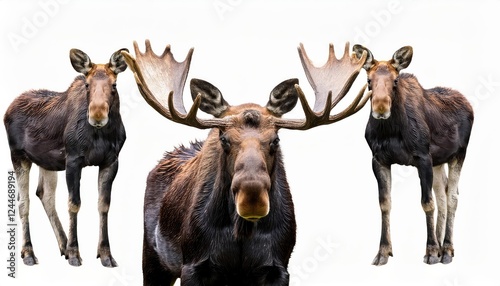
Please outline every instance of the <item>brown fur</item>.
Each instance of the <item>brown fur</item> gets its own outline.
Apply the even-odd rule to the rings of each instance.
[[[389,221],[391,205],[391,164],[414,165],[418,170],[421,186],[421,204],[426,217],[427,236],[426,251],[424,262],[430,264],[441,263],[450,263],[454,254],[452,237],[454,220],[458,197],[458,181],[462,165],[464,161],[474,118],[472,107],[461,93],[453,89],[440,87],[425,90],[414,75],[399,72],[410,64],[413,52],[411,47],[404,47],[395,52],[392,59],[388,61],[376,61],[368,49],[357,44],[353,48],[358,57],[365,50],[368,54],[364,67],[367,72],[369,87],[372,91],[372,108],[365,132],[365,137],[373,155],[372,164],[374,173],[378,183],[380,208],[382,215],[382,228],[379,251],[373,261],[374,266],[386,264],[392,252]],[[435,204],[432,194],[433,187],[437,200],[438,214],[437,228],[435,229],[434,216]],[[449,166],[448,179],[443,170],[445,164]]]
[[[23,230],[22,256],[25,264],[30,265],[38,263],[33,251],[29,227],[29,173],[33,162],[41,168],[36,195],[41,199],[58,241],[61,254],[65,256],[72,266],[81,266],[77,237],[77,216],[80,206],[80,180],[82,168],[91,165],[99,166],[99,180],[98,178],[100,225],[99,244],[97,254],[104,266],[111,267],[117,266],[110,252],[107,225],[107,217],[109,208],[112,184],[118,169],[118,156],[126,137],[119,110],[120,104],[116,84],[117,74],[125,70],[126,65],[119,50],[112,55],[108,64],[93,64],[88,56],[80,50],[74,49],[69,52],[73,68],[84,75],[79,75],[65,92],[56,92],[48,90],[33,90],[23,93],[13,101],[5,113],[4,120],[11,152],[11,159],[20,184],[19,190],[20,214]],[[66,181],[69,194],[68,207],[70,215],[69,234],[67,238],[55,209],[55,193],[57,178],[55,172],[66,170]]]

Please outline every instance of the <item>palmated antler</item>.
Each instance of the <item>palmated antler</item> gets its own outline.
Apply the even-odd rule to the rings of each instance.
[[[363,53],[362,57],[358,59],[349,55],[349,43],[347,42],[345,46],[344,54],[341,59],[336,59],[333,44],[329,44],[329,56],[326,64],[321,67],[314,66],[306,53],[302,43],[298,49],[299,55],[307,78],[315,93],[315,101],[314,108],[311,109],[301,88],[297,85],[296,86],[305,115],[305,119],[300,120],[292,119],[276,119],[275,123],[279,128],[306,130],[321,125],[330,124],[341,120],[359,111],[366,103],[370,97],[370,91],[363,97],[367,85],[365,85],[347,108],[335,115],[330,115],[330,111],[343,99],[351,87],[366,59],[366,53]]]
[[[148,104],[165,117],[175,122],[202,129],[225,126],[229,124],[229,120],[216,118],[208,119],[201,119],[197,117],[197,112],[201,102],[201,95],[197,95],[189,112],[186,112],[183,102],[183,91],[187,77],[193,52],[193,48],[190,49],[186,58],[183,62],[176,62],[168,44],[161,56],[155,54],[152,50],[149,40],[145,41],[146,50],[143,54],[139,49],[136,41],[134,41],[135,58],[126,51],[122,52],[128,65],[133,72],[140,92]],[[169,93],[165,100],[165,94]]]
[[[172,121],[201,129],[227,126],[231,124],[230,117],[222,118],[201,119],[197,117],[197,112],[200,106],[202,98],[200,94],[197,95],[190,110],[186,112],[183,102],[183,89],[186,81],[192,55],[194,49],[190,49],[186,58],[183,62],[176,62],[168,44],[161,56],[155,54],[152,50],[150,42],[146,40],[146,50],[143,54],[134,40],[135,58],[125,51],[122,52],[128,65],[134,74],[140,93],[149,104],[162,115]],[[363,95],[367,85],[363,87],[350,105],[340,113],[334,115],[330,115],[331,110],[342,100],[349,90],[358,74],[366,59],[366,53],[359,59],[349,56],[349,43],[346,43],[345,52],[341,59],[336,59],[332,43],[330,45],[328,62],[322,67],[318,68],[313,65],[305,52],[302,43],[298,49],[300,58],[307,77],[316,95],[314,109],[311,109],[300,87],[295,85],[300,100],[305,114],[305,119],[284,119],[277,117],[273,121],[278,128],[305,130],[318,126],[329,124],[343,119],[359,111],[369,99],[370,93]],[[165,93],[169,94],[165,101]]]

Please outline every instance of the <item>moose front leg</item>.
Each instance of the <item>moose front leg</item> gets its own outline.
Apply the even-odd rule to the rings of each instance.
[[[380,164],[374,157],[372,160],[372,168],[378,183],[379,197],[379,203],[381,211],[382,225],[380,243],[378,252],[372,263],[372,264],[377,266],[384,265],[388,262],[389,256],[393,256],[392,250],[392,246],[390,234],[390,222],[391,200],[391,167]]]
[[[71,266],[79,266],[82,264],[82,260],[80,256],[77,235],[77,216],[81,205],[80,192],[80,182],[82,167],[81,163],[78,159],[72,160],[68,157],[66,167],[66,179],[69,195],[68,201],[69,223],[68,242],[67,240],[66,252],[65,256]]]
[[[417,167],[421,185],[421,204],[426,216],[427,234],[427,238],[426,253],[424,257],[424,262],[428,264],[434,264],[440,262],[439,253],[440,249],[438,244],[434,227],[434,215],[435,205],[432,194],[433,172],[431,156],[421,157],[418,163]]]
[[[108,235],[108,213],[110,205],[112,184],[116,176],[118,169],[118,161],[114,161],[110,166],[104,167],[100,167],[98,180],[99,194],[98,209],[100,217],[100,225],[99,240],[97,254],[97,258],[100,258],[103,266],[108,267],[114,267],[118,266],[111,254]]]

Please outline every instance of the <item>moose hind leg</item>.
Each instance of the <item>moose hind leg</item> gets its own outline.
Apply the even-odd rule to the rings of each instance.
[[[18,198],[19,202],[19,211],[22,228],[23,238],[21,252],[21,256],[25,265],[33,265],[38,264],[38,260],[35,255],[33,249],[30,233],[29,222],[29,209],[30,205],[29,192],[29,175],[32,164],[30,161],[22,160],[18,160],[12,159],[16,175],[19,190],[19,194]]]
[[[379,163],[373,158],[372,163],[373,171],[378,182],[379,196],[379,203],[381,212],[382,224],[379,250],[372,263],[372,264],[377,266],[384,265],[388,262],[389,256],[393,256],[392,250],[392,246],[390,234],[390,222],[391,200],[391,171],[390,167],[384,166]]]
[[[99,171],[98,181],[99,191],[98,209],[100,217],[100,224],[99,241],[97,253],[97,258],[100,258],[103,266],[108,267],[114,267],[119,266],[111,254],[108,232],[108,214],[110,205],[112,184],[118,169],[118,161],[116,161],[108,167],[100,168]]]
[[[436,200],[438,211],[437,217],[436,232],[436,237],[440,246],[444,245],[443,244],[445,232],[447,212],[447,203],[446,192],[447,178],[445,172],[444,164],[437,166],[433,167],[433,188]]]
[[[451,263],[454,255],[453,240],[453,233],[455,213],[457,208],[458,202],[458,184],[461,170],[463,162],[463,160],[455,160],[449,163],[449,178],[447,192],[447,214],[446,229],[443,246],[443,252],[442,263],[446,264]]]
[[[57,239],[61,255],[65,255],[66,250],[67,238],[60,221],[55,207],[55,193],[57,185],[57,171],[49,171],[44,169],[40,167],[39,179],[38,186],[36,194],[40,199],[53,229],[55,235]]]

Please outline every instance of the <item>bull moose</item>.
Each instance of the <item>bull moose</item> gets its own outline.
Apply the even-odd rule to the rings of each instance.
[[[82,169],[86,166],[99,166],[98,185],[99,197],[98,208],[100,216],[100,229],[97,256],[105,267],[114,267],[118,265],[111,254],[108,235],[108,212],[110,204],[112,184],[118,171],[118,156],[127,136],[120,115],[120,102],[116,85],[117,75],[125,70],[127,66],[121,53],[124,49],[114,52],[106,64],[94,64],[85,52],[74,48],[70,52],[71,64],[76,71],[82,74],[76,77],[68,89],[62,93],[48,90],[30,90],[17,97],[8,108],[4,117],[13,166],[17,177],[19,188],[19,210],[23,236],[21,255],[26,266],[39,263],[34,253],[29,228],[29,174],[33,162],[40,167],[39,178],[36,193],[43,205],[57,239],[61,255],[65,255],[70,265],[77,266],[81,265],[77,236],[77,215],[81,206],[80,193],[80,181]],[[55,207],[55,193],[57,182],[57,171],[66,170],[66,181],[69,194],[68,206],[69,210],[69,233],[68,238],[63,229]]]
[[[362,88],[351,104],[338,114],[330,115],[331,110],[347,93],[365,61],[365,56],[355,59],[349,56],[349,44],[346,45],[344,56],[339,60],[334,55],[333,45],[330,45],[328,62],[321,68],[314,67],[300,44],[299,54],[308,79],[314,89],[316,97],[315,107],[311,109],[296,79],[285,80],[273,89],[266,106],[250,103],[233,106],[228,103],[217,88],[204,80],[192,79],[190,83],[191,94],[194,102],[189,112],[185,111],[182,95],[189,68],[193,50],[192,48],[183,62],[176,62],[168,45],[162,55],[156,55],[152,50],[150,42],[146,40],[146,50],[143,54],[134,41],[136,59],[127,52],[123,53],[129,66],[134,73],[140,93],[155,110],[171,121],[201,129],[212,128],[205,141],[194,141],[188,146],[181,146],[166,154],[149,174],[145,193],[144,206],[143,277],[144,285],[172,285],[179,277],[182,285],[289,285],[288,263],[296,240],[296,226],[293,203],[280,149],[278,129],[305,130],[341,120],[357,112],[368,100],[368,94],[363,97],[366,86]],[[299,98],[305,115],[305,119],[285,119],[281,116],[293,109]],[[214,117],[206,120],[197,117],[198,108]],[[160,97],[167,94],[167,98]]]
[[[453,228],[458,199],[458,183],[470,136],[474,118],[472,107],[464,96],[457,91],[449,88],[439,87],[424,89],[413,74],[399,72],[410,65],[414,50],[409,46],[402,47],[394,53],[392,59],[385,61],[377,61],[366,47],[354,44],[353,49],[358,58],[367,53],[367,58],[363,68],[367,71],[368,87],[372,92],[371,99],[371,111],[365,132],[365,138],[372,152],[372,168],[378,184],[380,209],[382,214],[382,228],[379,251],[373,261],[373,265],[385,265],[392,254],[392,245],[390,235],[391,186],[391,164],[416,166],[421,184],[421,204],[426,216],[427,234],[426,252],[424,258],[424,263],[431,264],[441,262],[445,264],[450,263],[454,255],[453,240]],[[435,205],[432,194],[433,188],[438,209],[436,230],[434,220]],[[446,163],[448,167],[448,177],[445,170]]]

